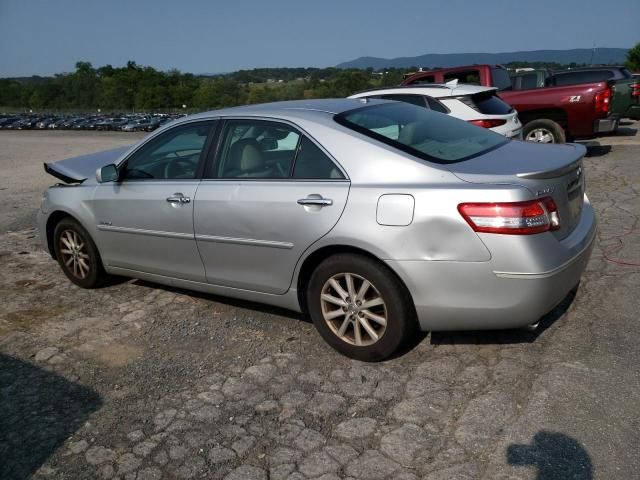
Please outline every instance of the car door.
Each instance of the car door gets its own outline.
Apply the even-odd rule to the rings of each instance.
[[[207,281],[211,284],[276,294],[285,293],[289,288],[296,263],[304,251],[313,243],[332,229],[340,217],[346,202],[350,184],[343,172],[321,147],[295,127],[287,123],[252,119],[226,120],[219,144],[217,158],[200,186],[195,202],[194,221],[197,244],[205,266]]]
[[[200,258],[194,236],[193,223],[193,203],[201,176],[205,157],[212,138],[215,120],[190,122],[176,126],[154,137],[131,154],[119,167],[119,181],[99,184],[95,191],[93,203],[98,233],[98,241],[103,261],[110,266],[197,281],[205,281],[204,267]]]

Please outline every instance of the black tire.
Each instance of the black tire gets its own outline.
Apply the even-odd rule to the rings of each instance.
[[[68,217],[61,220],[56,226],[54,232],[54,247],[57,260],[63,271],[69,280],[80,287],[88,289],[100,287],[107,279],[98,250],[90,235],[76,220]],[[69,245],[69,241],[77,239],[75,255],[71,253],[73,245]]]
[[[565,131],[559,124],[552,120],[548,119],[539,119],[530,121],[523,126],[523,139],[527,141],[537,142],[528,136],[534,136],[534,132],[545,132],[552,138],[552,142],[544,142],[547,143],[566,143],[566,138]]]
[[[406,289],[392,272],[385,266],[364,256],[353,254],[339,254],[328,258],[318,265],[311,276],[306,293],[307,305],[312,321],[321,335],[328,344],[341,353],[351,358],[363,361],[372,362],[384,360],[399,350],[411,334],[415,332],[417,326],[412,300]],[[332,278],[342,285],[346,285],[346,274],[352,277],[353,291],[358,292],[365,280],[371,284],[361,302],[370,303],[372,298],[382,298],[383,304],[362,311],[355,305],[355,301],[348,296],[349,307],[339,305],[320,299],[323,293],[336,297],[329,292],[333,291],[339,296],[339,292],[331,287],[329,282]],[[376,341],[362,325],[362,318],[381,335]],[[384,314],[387,323],[384,327],[369,317],[373,312],[378,318]],[[329,315],[335,312],[341,316],[335,319],[325,320],[325,313]],[[360,333],[361,345],[356,345],[356,322]],[[339,332],[343,322],[348,327],[340,337]],[[336,309],[327,312],[327,305]],[[363,342],[365,335],[371,343]],[[344,277],[345,283],[339,281]]]

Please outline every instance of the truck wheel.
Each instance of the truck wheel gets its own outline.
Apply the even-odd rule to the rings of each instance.
[[[566,138],[564,130],[559,124],[552,120],[546,119],[539,119],[528,122],[523,129],[523,136],[526,141],[541,143],[566,143]]]

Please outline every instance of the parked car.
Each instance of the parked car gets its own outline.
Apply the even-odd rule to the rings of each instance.
[[[487,86],[496,88],[500,91],[507,90],[511,90],[512,86],[508,70],[500,65],[472,65],[465,66],[424,71],[416,73],[403,80],[402,85],[413,85],[429,83],[446,83],[452,80],[457,79],[459,83]]]
[[[612,92],[611,86],[604,82],[593,83],[500,92],[500,97],[515,108],[523,125],[523,135],[525,140],[546,143],[563,143],[568,139],[589,138],[595,135],[615,131],[618,127],[620,116],[611,112],[610,103]]]
[[[612,87],[612,96],[610,104],[610,109],[613,114],[634,119],[640,119],[640,80],[634,77],[630,71],[624,67],[616,66],[603,66],[601,67],[587,67],[555,72],[546,80],[546,84],[551,86],[572,85],[599,82],[606,82]]]
[[[508,75],[507,70],[498,65],[473,65],[468,66],[419,72],[404,80],[402,85],[411,85],[423,82],[441,82],[456,78],[461,82],[478,84],[486,86],[496,86],[499,90],[498,95],[517,110],[520,120],[524,126],[523,133],[525,140],[546,143],[563,143],[568,138],[589,138],[599,134],[615,131],[619,123],[619,116],[611,111],[610,104],[612,88],[604,82],[558,87],[550,87],[513,91],[510,79],[507,87],[503,76]]]
[[[132,132],[143,131],[150,126],[150,121],[147,119],[138,119],[133,121],[132,121],[121,127],[122,131]]]
[[[579,281],[594,242],[596,227],[595,213],[584,193],[583,145],[542,145],[514,141],[455,118],[403,102],[380,100],[327,99],[246,106],[198,114],[164,127],[131,148],[122,148],[44,165],[48,172],[76,187],[56,185],[46,190],[37,218],[42,243],[72,282],[87,289],[98,286],[108,274],[116,274],[308,312],[323,338],[337,350],[353,358],[370,361],[387,358],[419,328],[423,330],[490,329],[528,326],[559,303]]]
[[[471,85],[461,85],[455,80],[445,84],[435,84],[385,88],[358,93],[348,98],[375,98],[407,102],[461,119],[478,126],[490,129],[504,136],[522,138],[522,127],[516,110],[496,96],[496,88]]]
[[[518,90],[538,88],[546,86],[546,80],[551,76],[551,72],[547,69],[528,69],[528,70],[509,72],[511,80],[512,90]]]

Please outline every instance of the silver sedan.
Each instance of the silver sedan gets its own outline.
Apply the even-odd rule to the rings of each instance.
[[[454,118],[403,102],[341,99],[273,103],[203,113],[170,123],[135,146],[46,164],[46,171],[67,183],[50,187],[45,193],[38,217],[41,240],[71,281],[84,288],[98,287],[110,273],[154,282],[275,305],[309,314],[322,337],[335,349],[351,357],[374,362],[388,357],[417,331],[514,328],[532,325],[561,301],[579,281],[590,254],[596,230],[595,214],[584,192],[583,147],[579,145],[543,145],[514,141]]]

